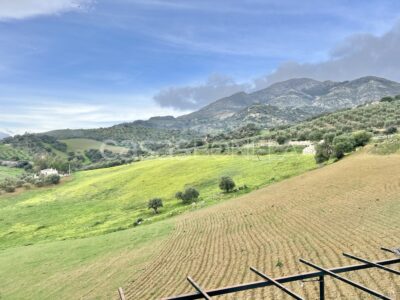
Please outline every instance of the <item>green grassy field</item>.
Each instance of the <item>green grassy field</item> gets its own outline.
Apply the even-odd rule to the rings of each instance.
[[[245,184],[250,188],[246,192],[271,183],[299,174],[316,167],[313,157],[293,154],[263,156],[259,158],[252,156],[207,156],[173,157],[145,161],[118,167],[76,173],[72,179],[59,186],[28,191],[17,195],[0,195],[0,277],[4,278],[0,283],[0,295],[6,299],[74,299],[78,298],[93,299],[111,299],[118,285],[132,279],[169,236],[174,229],[174,219],[170,217],[188,210],[196,210],[206,206],[244,193],[243,191],[224,195],[218,188],[219,177],[226,175],[231,176],[239,186]],[[201,198],[197,205],[182,205],[174,197],[175,192],[183,189],[185,185],[195,186],[201,192]],[[164,205],[159,215],[155,215],[147,209],[147,200],[152,197],[163,197]],[[146,219],[144,224],[133,228],[133,222],[139,217]]]
[[[16,168],[12,168],[1,166],[0,167],[0,181],[8,177],[15,177],[22,174],[24,170]]]
[[[153,254],[162,244],[174,228],[171,219],[146,226],[142,226],[101,236],[79,239],[41,243],[34,245],[11,248],[0,251],[0,299],[35,299],[39,300],[50,299],[115,299],[117,288],[128,279],[134,278],[138,270],[142,270]]]
[[[96,149],[101,150],[99,149],[107,150],[111,151],[115,153],[125,153],[129,150],[127,148],[116,146],[111,145],[107,145],[101,142],[94,140],[90,139],[78,138],[73,138],[75,139],[71,139],[59,140],[62,142],[68,145],[67,146],[68,151],[78,152],[82,152],[82,153],[86,150],[92,149]]]
[[[138,217],[143,218],[147,223],[166,218],[192,208],[192,206],[184,206],[174,198],[175,193],[188,185],[196,187],[200,191],[201,197],[198,206],[207,205],[240,193],[222,194],[218,187],[219,178],[224,175],[231,176],[239,186],[245,184],[251,189],[298,174],[315,167],[314,158],[309,156],[286,154],[265,156],[258,159],[252,156],[206,156],[176,157],[144,161],[124,166],[75,173],[73,180],[56,187],[28,191],[19,195],[4,195],[0,199],[0,248],[30,244],[47,240],[57,240],[97,235],[130,228]],[[153,197],[161,197],[164,201],[164,206],[159,215],[154,215],[147,207],[147,200]]]

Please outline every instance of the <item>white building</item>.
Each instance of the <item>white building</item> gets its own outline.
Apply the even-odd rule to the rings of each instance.
[[[59,175],[58,171],[55,169],[51,168],[49,169],[45,169],[40,171],[40,175],[46,176],[55,175]]]
[[[313,146],[312,144],[308,146],[303,149],[302,154],[306,154],[304,155],[310,154],[314,155],[316,154],[316,150],[314,144]]]

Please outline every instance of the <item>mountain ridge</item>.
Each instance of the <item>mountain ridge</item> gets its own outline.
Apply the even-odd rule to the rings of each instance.
[[[123,128],[147,128],[167,130],[188,130],[201,133],[207,133],[240,127],[248,123],[253,123],[265,128],[296,123],[317,115],[342,109],[355,107],[370,102],[376,101],[385,96],[392,96],[400,94],[400,83],[375,76],[365,76],[354,80],[337,82],[329,80],[321,81],[309,78],[295,78],[272,84],[266,88],[249,93],[239,92],[217,100],[198,110],[188,114],[177,117],[169,116],[156,116],[146,120],[138,120],[113,126]],[[80,138],[84,130],[75,130]],[[70,130],[70,136],[74,137],[74,130]],[[50,131],[50,135],[54,135],[56,131]]]

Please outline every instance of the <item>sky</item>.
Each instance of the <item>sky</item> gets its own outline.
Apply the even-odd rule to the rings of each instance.
[[[213,101],[240,91],[249,92],[264,88],[275,82],[297,77],[308,77],[320,80],[346,80],[372,75],[400,81],[400,1],[371,0],[367,1],[227,0],[59,0],[0,0],[0,131],[10,133],[39,132],[64,128],[86,128],[103,127],[158,115],[181,115],[198,109]]]

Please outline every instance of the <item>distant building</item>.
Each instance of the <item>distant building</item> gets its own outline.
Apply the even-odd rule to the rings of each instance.
[[[314,155],[316,154],[316,150],[314,145],[310,145],[306,147],[305,147],[302,152],[302,154],[306,154],[305,155],[309,154],[312,155],[310,154]]]
[[[40,175],[46,176],[55,175],[59,175],[58,171],[55,169],[51,168],[49,169],[45,169],[40,171]]]

